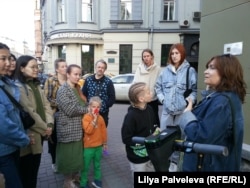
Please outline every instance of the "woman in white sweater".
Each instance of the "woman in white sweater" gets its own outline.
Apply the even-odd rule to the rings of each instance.
[[[148,104],[152,107],[155,114],[157,124],[160,126],[160,123],[158,111],[159,111],[158,104],[158,99],[157,97],[154,89],[156,81],[161,71],[161,70],[160,66],[155,63],[154,60],[154,55],[151,49],[144,49],[142,52],[142,62],[139,64],[135,73],[134,82],[133,80],[134,83],[139,82],[145,82],[149,87],[152,94],[152,100]]]

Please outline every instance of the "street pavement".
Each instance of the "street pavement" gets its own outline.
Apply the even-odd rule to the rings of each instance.
[[[102,178],[103,188],[133,188],[131,174],[128,161],[126,157],[125,147],[124,146],[121,139],[121,128],[122,122],[127,110],[129,103],[116,103],[110,110],[110,117],[108,129],[108,155],[104,155],[102,159],[102,173],[103,177]],[[44,142],[44,150],[39,171],[38,178],[37,188],[63,188],[63,175],[59,174],[53,172],[51,166],[51,158],[47,151],[48,151],[48,147],[47,142]],[[242,165],[246,166],[242,171],[250,172],[249,165]],[[92,181],[93,172],[90,172],[89,181]],[[160,104],[159,109],[159,114],[161,114],[162,107]]]
[[[102,178],[103,188],[133,188],[132,182],[132,178],[130,170],[128,161],[126,157],[125,147],[121,139],[121,127],[123,119],[127,111],[127,107],[129,106],[129,103],[116,103],[110,109],[110,116],[108,128],[108,155],[103,155],[101,166],[102,170]],[[37,188],[63,188],[63,174],[53,173],[51,166],[51,158],[48,152],[48,148],[47,141],[44,141],[44,149],[38,175]],[[90,172],[89,177],[89,181],[92,182],[93,178],[93,172]]]

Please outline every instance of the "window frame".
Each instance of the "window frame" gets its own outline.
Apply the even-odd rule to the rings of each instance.
[[[168,62],[169,54],[170,49],[173,44],[162,44],[161,47],[161,67],[163,67],[167,66]]]
[[[81,0],[81,22],[93,22],[93,0]]]
[[[65,8],[65,0],[57,0],[57,19],[59,23],[62,23],[66,21]]]
[[[163,0],[163,4],[162,8],[163,6],[162,15],[162,20],[165,21],[175,21],[176,19],[176,0]]]
[[[132,0],[120,0],[120,4],[119,9],[120,7],[119,12],[120,10],[119,15],[119,19],[122,20],[126,21],[128,20],[132,20]],[[129,11],[129,10],[125,8],[129,8],[130,10],[130,12]],[[123,12],[126,14],[124,16],[123,13]],[[124,10],[128,10],[127,11],[123,11]],[[129,14],[127,14],[125,13],[131,13]],[[124,7],[121,6],[125,5],[124,6]]]
[[[133,45],[131,44],[120,44],[119,47],[119,74],[131,73],[132,71],[132,67],[133,51]]]
[[[65,59],[66,59],[67,47],[66,45],[58,45],[58,57]]]

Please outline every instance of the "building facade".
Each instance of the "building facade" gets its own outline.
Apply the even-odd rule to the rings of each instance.
[[[68,64],[76,63],[84,69],[82,74],[94,72],[94,62],[102,58],[108,63],[108,72],[113,74],[130,73],[135,71],[137,66],[141,61],[141,53],[143,49],[150,48],[154,52],[155,60],[161,67],[166,66],[167,59],[170,46],[174,43],[182,42],[185,46],[187,51],[187,59],[197,70],[198,62],[201,0],[104,0],[41,0],[42,49],[42,61],[45,67],[45,71],[49,73],[54,71],[53,61],[59,57],[65,58]]]

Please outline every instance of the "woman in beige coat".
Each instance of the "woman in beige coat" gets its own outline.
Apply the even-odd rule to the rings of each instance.
[[[34,144],[21,149],[20,168],[20,173],[23,187],[28,188],[36,188],[37,176],[40,164],[42,151],[43,151],[43,140],[51,134],[54,120],[52,115],[53,113],[48,101],[44,95],[39,82],[37,78],[38,74],[38,65],[37,61],[34,57],[26,55],[22,55],[17,60],[17,65],[15,75],[16,82],[19,87],[21,95],[20,100],[21,105],[28,111],[35,121],[35,123],[32,127],[27,130],[27,134],[32,134],[34,138]]]

